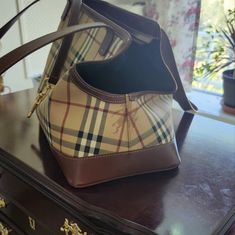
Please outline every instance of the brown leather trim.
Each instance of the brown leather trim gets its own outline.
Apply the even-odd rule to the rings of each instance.
[[[77,158],[73,158],[64,155],[55,150],[53,147],[51,147],[52,151],[62,170],[69,184],[75,187],[81,188],[125,177],[130,176],[154,172],[166,171],[172,169],[177,168],[180,163],[180,159],[176,145],[174,141],[170,142],[170,143],[147,148],[135,151],[118,153],[114,154],[99,155],[92,157]]]
[[[150,90],[143,91],[130,93],[129,94],[115,94],[104,91],[96,88],[90,85],[84,81],[84,80],[79,74],[76,69],[76,66],[74,66],[70,71],[70,77],[74,83],[76,85],[82,90],[86,93],[97,98],[106,102],[115,103],[126,103],[126,95],[128,95],[128,97],[130,101],[134,101],[137,98],[143,95],[152,94],[173,94],[173,92],[150,91]],[[104,62],[100,62],[98,63],[102,63]],[[96,63],[98,62],[93,62]]]
[[[74,66],[70,71],[70,75],[72,80],[74,83],[76,85],[82,90],[86,93],[97,98],[107,102],[116,103],[125,103],[125,95],[121,95],[109,93],[96,88],[90,85],[83,80],[76,70],[76,66]]]
[[[110,48],[113,43],[114,39],[114,33],[111,31],[107,31],[104,39],[100,46],[99,50],[98,51],[98,52],[101,56],[105,56],[108,52]]]
[[[67,2],[63,11],[62,15],[61,16],[61,20],[64,21],[68,15],[71,5],[71,0],[67,0]]]

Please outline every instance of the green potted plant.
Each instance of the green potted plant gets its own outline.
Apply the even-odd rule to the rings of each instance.
[[[208,26],[207,31],[206,30],[208,41],[204,42],[202,47],[203,53],[207,53],[209,57],[208,61],[205,61],[197,66],[195,70],[197,77],[211,78],[220,72],[222,72],[224,94],[223,95],[223,107],[225,111],[235,113],[235,9],[230,9],[225,16],[225,22],[220,26]]]

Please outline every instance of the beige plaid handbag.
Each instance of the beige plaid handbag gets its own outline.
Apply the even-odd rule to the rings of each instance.
[[[20,59],[46,44],[59,38],[64,38],[53,43],[47,62],[42,81],[39,88],[39,94],[32,111],[36,109],[40,125],[53,153],[70,184],[75,187],[84,187],[124,177],[140,174],[174,169],[180,164],[180,160],[175,139],[172,116],[172,102],[174,97],[184,110],[196,110],[195,106],[188,101],[181,83],[168,37],[156,22],[141,16],[129,12],[102,1],[94,0],[81,1],[77,0],[70,0],[66,7],[58,31],[27,44],[19,48],[0,59],[0,74],[6,70]]]

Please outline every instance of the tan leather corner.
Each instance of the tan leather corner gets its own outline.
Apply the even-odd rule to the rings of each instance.
[[[153,172],[164,171],[176,168],[180,163],[180,159],[175,142],[174,141],[167,144],[159,145],[152,147],[136,151],[126,152],[109,155],[98,155],[93,157],[73,158],[63,155],[57,151],[53,147],[52,150],[62,170],[70,185],[80,188],[89,186],[104,182],[105,182],[124,177],[147,173]]]

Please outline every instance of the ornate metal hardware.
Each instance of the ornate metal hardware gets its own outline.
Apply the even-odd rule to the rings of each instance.
[[[0,209],[3,208],[5,208],[6,207],[6,203],[4,199],[2,198],[0,198]]]
[[[87,232],[82,232],[82,231],[76,223],[71,222],[67,221],[69,220],[65,218],[64,224],[60,229],[60,231],[65,232],[65,235],[88,235]]]
[[[9,234],[12,230],[5,227],[4,227],[2,223],[0,223],[0,235],[9,235]]]
[[[33,230],[36,230],[36,223],[34,219],[33,219],[29,216],[28,216],[30,228]]]
[[[31,117],[33,113],[40,104],[44,99],[48,93],[52,88],[52,85],[48,83],[49,78],[45,78],[45,79],[42,86],[42,91],[40,91],[40,92],[36,98],[36,99],[30,111],[27,116],[29,118]]]

